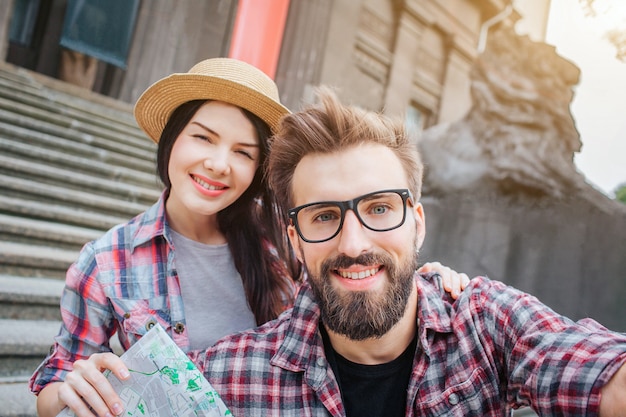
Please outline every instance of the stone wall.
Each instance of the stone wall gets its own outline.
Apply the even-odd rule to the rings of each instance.
[[[579,200],[529,199],[518,200],[508,197],[457,194],[439,198],[424,197],[427,235],[421,254],[422,261],[437,260],[471,276],[484,275],[504,282],[534,295],[558,312],[575,319],[592,317],[611,329],[626,332],[626,205],[616,202],[604,206],[611,206],[613,210],[603,210],[596,205]]]
[[[227,56],[230,37],[230,28],[233,23],[237,4],[237,0],[175,2],[167,0],[141,1],[131,49],[129,55],[128,66],[118,99],[133,103],[150,84],[167,75],[176,72],[186,72],[196,63],[207,58],[219,56]]]

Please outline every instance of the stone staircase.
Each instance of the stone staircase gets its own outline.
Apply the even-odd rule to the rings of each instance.
[[[156,147],[137,126],[132,115],[132,106],[27,71],[4,63],[0,64],[0,416],[36,416],[35,397],[27,390],[27,380],[48,351],[60,324],[59,301],[66,269],[75,260],[83,244],[98,237],[113,225],[126,221],[152,204],[160,194],[160,186],[156,177],[154,160]]]
[[[60,325],[59,301],[66,269],[76,259],[83,244],[98,237],[115,224],[123,223],[155,202],[160,193],[154,161],[156,147],[135,124],[131,106],[0,62],[0,417],[36,417],[35,397],[28,390],[26,382],[48,351]],[[536,416],[528,408],[516,412],[515,417]]]

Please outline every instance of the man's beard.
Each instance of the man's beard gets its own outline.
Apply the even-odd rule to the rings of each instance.
[[[329,330],[347,337],[352,340],[362,340],[381,337],[389,331],[402,317],[406,311],[407,303],[415,285],[414,275],[418,265],[418,255],[416,251],[406,262],[396,266],[390,256],[386,254],[365,254],[355,258],[344,256],[338,256],[327,260],[322,263],[320,276],[314,276],[307,267],[308,280],[320,306],[322,321]],[[339,293],[332,285],[330,275],[331,271],[340,268],[346,268],[354,264],[369,265],[381,264],[385,267],[388,278],[384,293],[376,294],[370,291],[355,291]]]

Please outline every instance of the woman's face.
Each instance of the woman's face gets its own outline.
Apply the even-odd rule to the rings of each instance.
[[[168,165],[169,176],[171,184],[168,202],[168,212],[175,210],[176,214],[212,216],[236,201],[251,184],[258,166],[261,152],[256,130],[240,108],[223,102],[209,101],[200,107],[176,139],[172,149]]]

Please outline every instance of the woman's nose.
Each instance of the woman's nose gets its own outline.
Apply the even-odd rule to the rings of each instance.
[[[204,167],[209,170],[224,176],[230,172],[230,166],[229,159],[227,153],[218,151],[214,151],[205,157],[204,162]]]

